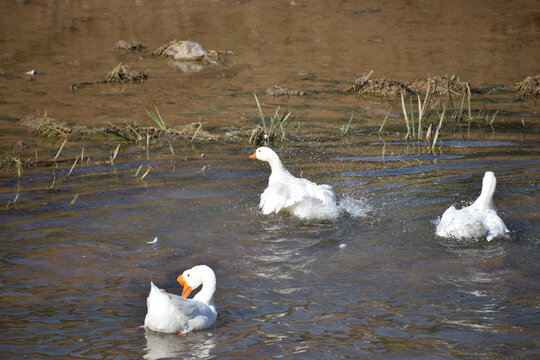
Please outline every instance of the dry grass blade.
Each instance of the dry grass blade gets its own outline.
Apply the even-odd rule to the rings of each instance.
[[[72,166],[69,171],[65,177],[66,178],[70,176],[79,159],[79,157],[78,155],[74,162]]]
[[[173,158],[175,155],[174,149],[170,141],[168,141],[169,148],[171,152]]]
[[[405,139],[406,141],[411,134],[411,131],[407,114],[406,107],[405,109],[404,96],[402,91],[401,93],[401,99],[402,109],[404,116],[406,124],[407,130],[407,134],[405,135]]]
[[[141,176],[140,180],[143,180],[148,174],[150,172],[151,168],[149,165],[148,168],[146,172]]]
[[[443,111],[441,115],[440,116],[440,120],[434,136],[433,141],[431,147],[431,151],[434,155],[435,153],[435,148],[439,135],[439,133],[443,123],[445,112],[447,110],[443,109]]]
[[[55,163],[56,161],[63,149],[65,144],[66,144],[67,140],[66,138],[64,141],[57,152],[53,160]]]
[[[200,130],[202,126],[202,123],[200,122],[190,141],[192,144],[193,140],[197,137],[196,136]]]
[[[110,162],[112,168],[114,164],[114,163],[119,151],[120,145],[119,143],[113,152],[110,158]]]
[[[56,178],[56,173],[54,169],[53,172],[53,179],[52,183],[49,187],[48,189],[51,190],[49,191],[55,190]]]

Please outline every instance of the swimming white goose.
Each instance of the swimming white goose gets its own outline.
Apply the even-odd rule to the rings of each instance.
[[[213,270],[209,267],[205,265],[199,265],[183,272],[176,280],[183,286],[182,296],[171,294],[160,289],[151,282],[151,288],[150,293],[147,299],[147,313],[145,320],[144,327],[157,332],[185,334],[193,330],[197,330],[207,328],[214,324],[217,316],[217,312],[215,307],[213,298],[216,287],[216,279]],[[202,285],[202,289],[191,299],[186,299],[192,291]]]
[[[491,241],[496,236],[501,236],[508,237],[509,231],[502,220],[497,214],[493,200],[493,196],[496,186],[496,179],[494,173],[490,171],[485,173],[482,186],[481,194],[473,204],[467,207],[457,210],[454,206],[450,206],[443,214],[437,227],[436,234],[443,237],[467,238],[470,237],[482,237],[486,235],[487,241]]]
[[[331,219],[337,217],[339,213],[335,196],[330,185],[318,185],[306,179],[294,177],[283,165],[278,155],[271,149],[267,147],[259,147],[249,158],[255,158],[259,160],[268,162],[271,168],[271,174],[269,178],[268,186],[261,196],[259,207],[262,209],[263,214],[267,215],[273,213],[278,214],[282,209],[300,218],[311,219]]]

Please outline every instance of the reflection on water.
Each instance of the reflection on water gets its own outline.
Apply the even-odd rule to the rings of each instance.
[[[196,359],[207,359],[215,357],[212,352],[216,345],[216,337],[215,332],[205,331],[193,332],[186,335],[166,334],[157,333],[146,329],[145,333],[146,343],[145,352],[143,358],[149,360],[155,360],[169,358]]]

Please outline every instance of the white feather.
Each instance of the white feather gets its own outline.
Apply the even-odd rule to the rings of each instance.
[[[508,237],[509,231],[502,220],[497,214],[493,200],[493,196],[496,186],[496,179],[493,172],[486,172],[483,179],[481,194],[473,204],[467,207],[457,210],[454,206],[450,206],[443,214],[439,222],[436,230],[436,234],[443,237],[466,238],[481,237],[486,236],[487,241],[491,241],[494,237],[499,236]]]
[[[339,212],[336,202],[335,196],[330,185],[318,185],[306,179],[294,177],[283,165],[279,157],[272,149],[265,147],[259,147],[252,156],[259,160],[268,162],[271,168],[271,172],[267,189],[261,194],[261,198],[259,206],[265,215],[287,211],[300,218],[329,219],[337,217]]]
[[[215,275],[211,268],[205,265],[200,265],[186,271],[182,274],[190,286],[195,289],[202,284],[202,288],[196,296],[192,299],[187,299],[180,296],[168,293],[158,287],[151,282],[151,289],[147,301],[147,313],[145,319],[144,327],[150,330],[165,333],[187,333],[191,331],[207,328],[214,324],[217,316],[217,312],[214,304],[213,297],[216,285]]]

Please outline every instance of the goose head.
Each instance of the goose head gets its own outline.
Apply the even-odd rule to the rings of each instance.
[[[271,148],[265,147],[259,147],[249,158],[256,159],[263,161],[268,162],[270,166],[273,173],[279,174],[288,173],[288,172],[283,165],[279,157],[276,152],[274,152]]]
[[[202,285],[202,290],[193,298],[202,301],[208,304],[212,302],[213,297],[216,287],[216,280],[215,275],[212,269],[206,265],[199,265],[183,272],[176,280],[183,286],[182,297],[187,298],[192,291]]]
[[[256,149],[256,150],[250,157],[250,158],[268,162],[270,162],[276,159],[279,159],[278,155],[271,149],[267,147],[260,147]]]

